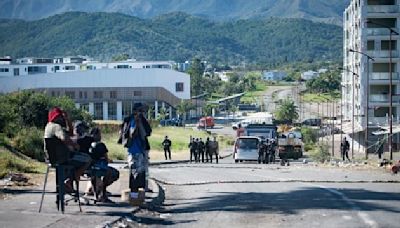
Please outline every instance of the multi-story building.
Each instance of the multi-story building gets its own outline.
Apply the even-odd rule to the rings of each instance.
[[[400,105],[400,92],[399,75],[400,65],[398,41],[400,37],[397,32],[399,31],[400,11],[400,0],[352,0],[350,4],[344,12],[344,22],[343,31],[344,35],[343,58],[342,91],[343,103],[342,103],[344,119],[351,123],[354,121],[354,126],[350,127],[353,134],[352,138],[356,138],[358,132],[359,143],[363,144],[364,139],[362,131],[366,130],[368,116],[368,128],[369,134],[378,127],[387,129],[389,125],[389,117],[390,109],[392,109],[393,125],[397,125],[399,121]],[[394,142],[398,142],[397,137],[393,137]],[[392,96],[392,104],[390,101],[390,93]],[[392,91],[390,91],[390,82],[391,84]],[[371,61],[368,56],[374,59]]]
[[[136,102],[143,102],[154,108],[155,117],[161,108],[165,108],[171,118],[174,113],[175,108],[182,100],[190,99],[190,75],[172,70],[172,63],[165,61],[143,62],[131,61],[104,63],[79,60],[75,58],[61,59],[26,58],[16,61],[19,63],[11,63],[8,58],[3,58],[0,65],[0,93],[6,93],[23,90],[31,90],[44,92],[51,96],[67,96],[75,101],[76,106],[86,110],[93,115],[94,119],[107,120],[120,120],[131,112],[132,105]]]
[[[283,71],[269,71],[267,72],[263,72],[262,79],[268,81],[279,81],[286,77],[287,75],[287,73]]]

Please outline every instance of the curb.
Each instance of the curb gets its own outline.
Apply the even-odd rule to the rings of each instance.
[[[191,161],[189,160],[177,160],[175,161],[166,161],[154,162],[150,162],[149,166],[157,166],[161,165],[176,164],[188,163]],[[233,155],[233,153],[229,153],[229,154],[222,156],[218,157],[221,159],[224,159]]]

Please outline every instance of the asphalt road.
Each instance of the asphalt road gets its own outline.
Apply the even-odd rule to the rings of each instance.
[[[164,187],[162,193],[165,200],[156,212],[137,214],[134,224],[139,223],[152,227],[167,225],[175,227],[330,227],[399,227],[400,221],[400,176],[394,176],[381,170],[361,170],[354,168],[349,169],[317,167],[313,164],[303,164],[299,162],[292,162],[290,166],[281,167],[277,164],[261,165],[253,163],[234,164],[232,158],[222,160],[219,164],[175,164],[163,165],[150,168],[151,175]]]

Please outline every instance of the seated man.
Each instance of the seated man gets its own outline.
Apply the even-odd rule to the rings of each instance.
[[[67,113],[63,111],[60,108],[56,107],[49,112],[48,117],[48,122],[46,125],[44,134],[45,142],[46,144],[47,139],[54,139],[58,141],[57,145],[58,155],[61,158],[57,158],[57,163],[63,165],[68,165],[73,166],[75,171],[74,176],[75,180],[79,180],[80,176],[84,173],[85,169],[90,165],[91,159],[88,155],[84,153],[76,152],[79,148],[77,144],[71,140],[70,135],[72,135],[72,125],[68,117]],[[65,189],[67,193],[71,193],[73,190],[72,185],[72,181],[69,177],[65,183]],[[46,145],[45,146],[45,151],[48,159],[49,158],[48,153]]]
[[[108,166],[108,164],[111,160],[108,157],[108,150],[104,143],[100,142],[101,140],[101,132],[99,128],[93,128],[90,133],[94,141],[91,146],[89,152],[93,160],[93,165],[97,168],[104,172],[104,176],[101,187],[100,192],[100,202],[113,202],[108,199],[107,194],[106,188],[114,182],[119,179],[119,171],[112,167]]]

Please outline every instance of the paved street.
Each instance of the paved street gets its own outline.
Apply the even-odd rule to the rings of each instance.
[[[336,168],[317,167],[312,164],[293,163],[289,166],[282,167],[276,164],[262,165],[251,163],[235,164],[231,158],[226,158],[219,164],[173,164],[151,167],[151,175],[160,182],[164,189],[165,199],[164,204],[159,209],[157,214],[136,215],[141,224],[150,226],[171,225],[182,227],[285,227],[291,226],[298,227],[304,226],[311,227],[397,227],[400,222],[399,214],[400,210],[400,176],[394,176],[382,170],[369,171],[355,167],[346,169]]]

